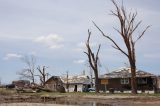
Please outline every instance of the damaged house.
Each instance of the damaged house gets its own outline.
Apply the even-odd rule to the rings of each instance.
[[[129,68],[121,68],[119,69],[114,71],[103,75],[99,76],[100,88],[100,90],[105,91],[111,89],[117,90],[123,92],[125,90],[131,90],[131,69]],[[152,74],[141,70],[137,70],[136,72],[137,88],[137,89],[142,91],[143,93],[146,90],[155,90],[157,84],[156,83],[156,76]]]
[[[46,89],[49,89],[53,91],[57,91],[57,89],[59,86],[63,86],[65,89],[65,91],[72,92],[82,92],[84,88],[90,88],[91,86],[90,80],[88,76],[84,75],[78,75],[76,76],[67,76],[69,77],[65,76],[61,76],[63,77],[57,76],[53,76],[46,81],[45,86]]]
[[[84,89],[91,88],[91,81],[89,77],[85,75],[78,75],[76,76],[68,76],[68,78],[64,76],[65,77],[61,77],[61,79],[66,90],[66,91],[71,92],[82,92],[83,90]]]
[[[48,89],[52,90],[53,91],[57,91],[58,86],[63,86],[63,83],[60,77],[58,76],[53,76],[49,78],[45,83],[45,88]]]

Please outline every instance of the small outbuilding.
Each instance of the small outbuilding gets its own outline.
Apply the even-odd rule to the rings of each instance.
[[[63,86],[65,87],[66,91],[71,92],[83,92],[84,89],[92,88],[91,87],[92,84],[90,78],[86,75],[77,75],[75,76],[68,76],[68,78],[65,76],[61,77],[62,83],[63,81]]]
[[[45,88],[48,89],[52,90],[53,91],[58,91],[56,90],[60,87],[58,86],[63,86],[63,83],[60,77],[58,76],[53,76],[49,78],[45,83]]]
[[[53,91],[57,91],[59,87],[62,87],[66,90],[64,91],[71,92],[81,92],[84,90],[82,89],[90,88],[91,86],[90,78],[88,76],[84,75],[79,75],[75,76],[67,76],[69,77],[65,76],[61,76],[63,77],[57,76],[53,76],[46,81],[45,84],[45,88],[48,89],[52,90]]]

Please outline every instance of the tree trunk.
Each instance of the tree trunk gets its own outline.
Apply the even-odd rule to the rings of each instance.
[[[135,61],[133,62],[130,61],[131,73],[131,84],[132,90],[132,94],[137,94],[137,85],[136,74],[136,70]]]
[[[133,94],[137,94],[137,88],[136,75],[135,68],[132,69],[131,67],[132,72],[131,70],[132,75],[131,80],[132,92]]]
[[[96,70],[95,75],[95,83],[96,93],[99,93],[99,85],[98,76],[98,72]]]

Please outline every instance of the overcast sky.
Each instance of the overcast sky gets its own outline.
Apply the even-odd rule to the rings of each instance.
[[[114,9],[113,5],[110,0],[0,0],[0,77],[3,83],[7,82],[8,83],[13,80],[17,80],[19,77],[16,73],[26,67],[26,66],[21,60],[22,57],[26,55],[34,55],[36,58],[36,65],[43,65],[48,66],[47,71],[53,75],[65,75],[68,70],[69,74],[76,75],[81,74],[84,69],[87,73],[89,69],[86,64],[87,62],[87,58],[83,51],[85,51],[85,46],[84,44],[88,36],[87,31],[89,28],[92,32],[91,41],[93,50],[94,49],[95,51],[99,43],[102,43],[102,47],[100,51],[100,62],[102,66],[100,69],[100,74],[103,74],[109,71],[122,67],[124,67],[127,62],[127,58],[118,51],[114,50],[111,46],[112,44],[107,39],[103,38],[95,27],[92,23],[92,21],[99,25],[105,33],[111,36],[123,47],[123,43],[113,28],[114,27],[119,28],[118,22],[114,16],[110,15],[110,10]],[[138,13],[137,21],[143,20],[141,25],[135,34],[138,34],[142,30],[148,25],[152,25],[150,29],[146,32],[143,38],[138,42],[136,46],[137,68],[146,71],[150,72],[154,74],[160,74],[160,41],[159,43],[160,37],[160,0],[123,0],[126,8],[130,11],[137,11]]]

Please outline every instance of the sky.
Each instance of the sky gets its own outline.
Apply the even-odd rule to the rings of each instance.
[[[87,63],[87,57],[84,53],[85,49],[85,43],[88,36],[87,30],[89,29],[92,33],[91,38],[91,44],[92,48],[95,53],[100,43],[102,46],[99,54],[101,67],[99,69],[100,74],[106,73],[118,68],[126,66],[126,62],[128,65],[128,61],[126,57],[118,51],[112,48],[112,43],[105,38],[101,36],[100,32],[95,27],[92,22],[93,21],[107,34],[117,41],[118,44],[124,49],[124,45],[122,40],[115,30],[112,28],[114,27],[118,28],[119,26],[117,19],[114,16],[110,15],[110,11],[115,9],[113,5],[110,0],[0,0],[0,79],[2,83],[11,83],[12,80],[18,80],[19,78],[18,72],[26,68],[26,64],[22,61],[21,57],[34,55],[36,59],[36,66],[45,66],[49,67],[46,70],[52,75],[66,75],[67,70],[70,75],[77,75],[82,74],[84,69],[89,74],[89,68]],[[147,25],[151,25],[143,37],[136,45],[136,56],[137,68],[154,74],[159,75],[160,73],[160,46],[159,48],[160,42],[159,43],[160,35],[160,0],[123,0],[125,6],[128,11],[136,12],[138,13],[137,20],[138,21],[142,20],[142,23],[135,34],[139,34]],[[116,1],[121,4],[121,0]]]

